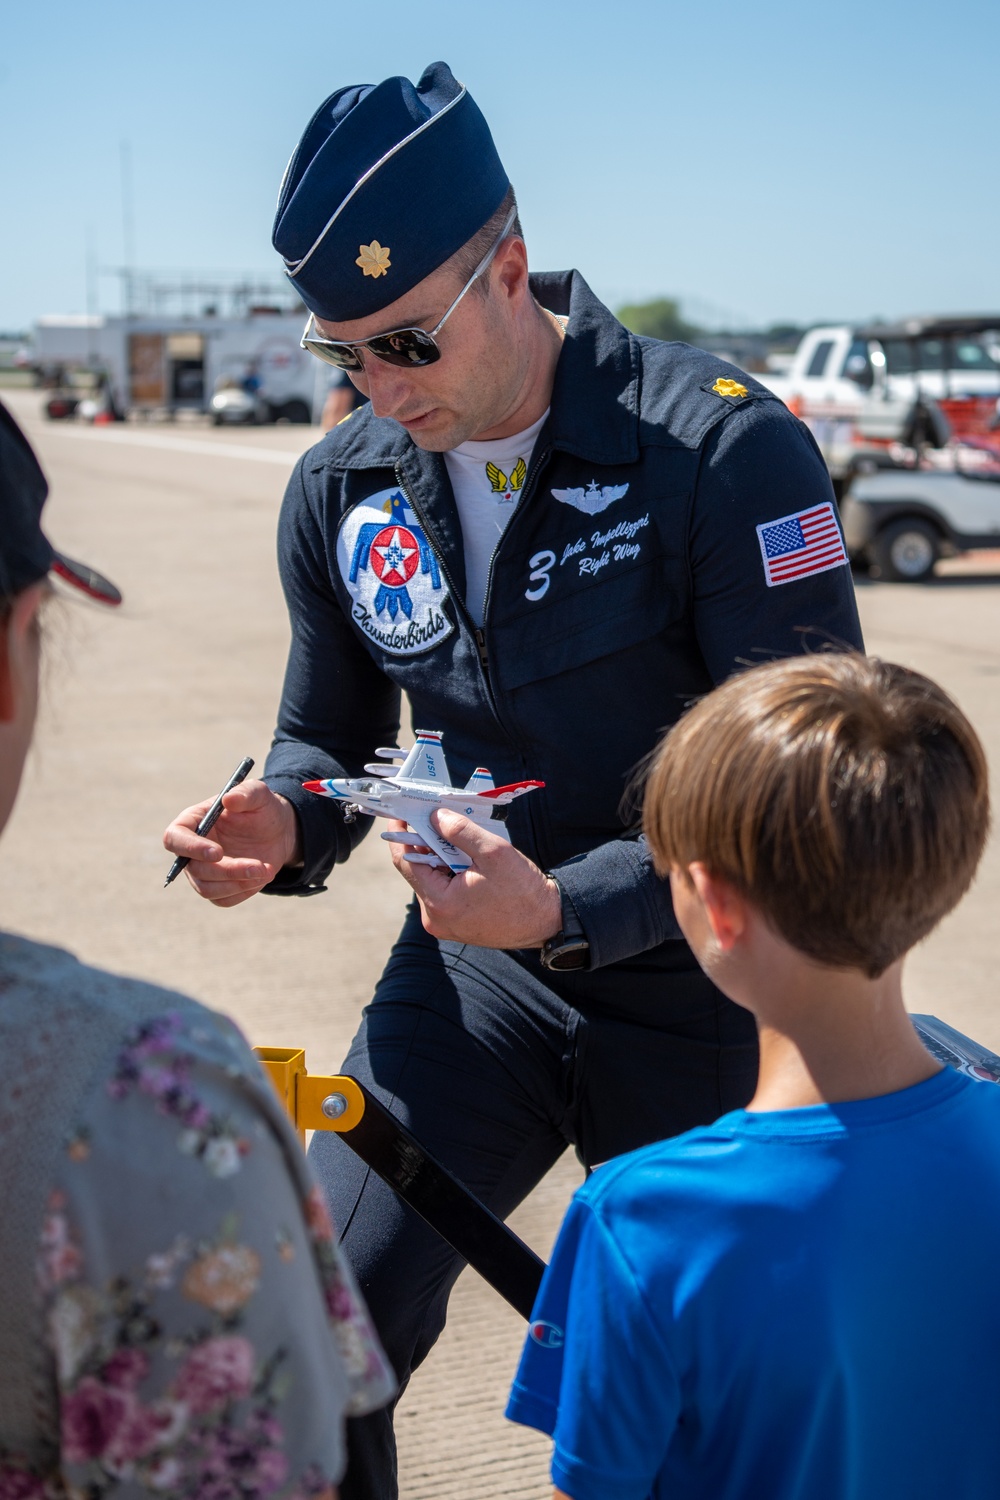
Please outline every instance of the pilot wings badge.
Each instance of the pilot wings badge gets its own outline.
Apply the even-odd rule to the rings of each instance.
[[[623,485],[599,487],[593,479],[587,487],[562,490],[552,489],[551,493],[556,500],[569,505],[590,516],[598,514],[625,495],[629,487],[628,483]]]
[[[424,531],[410,511],[400,490],[379,492],[349,511],[340,529],[337,544],[337,558],[342,580],[351,595],[351,616],[355,625],[372,643],[396,657],[420,654],[440,644],[455,628],[443,606],[450,596],[447,583]]]

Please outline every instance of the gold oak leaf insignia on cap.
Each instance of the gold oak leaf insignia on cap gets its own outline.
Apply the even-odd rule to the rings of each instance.
[[[742,398],[748,396],[748,390],[743,384],[731,379],[719,377],[712,388],[713,392],[725,397]]]
[[[391,265],[389,247],[384,247],[374,238],[370,245],[363,245],[359,246],[360,253],[355,263],[362,269],[364,276],[371,276],[375,278],[386,274]]]

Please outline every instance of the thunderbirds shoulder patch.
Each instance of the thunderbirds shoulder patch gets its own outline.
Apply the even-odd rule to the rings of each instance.
[[[344,583],[352,598],[351,615],[354,624],[372,643],[394,656],[418,655],[437,646],[453,632],[455,624],[443,607],[450,595],[438,561],[422,528],[408,507],[400,489],[381,491],[353,508],[342,523],[337,543],[337,563]]]

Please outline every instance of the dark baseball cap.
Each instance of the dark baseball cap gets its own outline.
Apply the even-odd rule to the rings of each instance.
[[[123,600],[119,590],[106,578],[94,569],[55,550],[42,530],[40,522],[41,512],[48,493],[48,486],[37,459],[27,439],[6,407],[0,402],[0,599],[11,599],[52,572],[89,597],[109,605],[118,605]]]

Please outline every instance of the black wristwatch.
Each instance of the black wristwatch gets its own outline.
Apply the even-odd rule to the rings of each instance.
[[[543,967],[558,972],[586,969],[589,965],[590,946],[572,900],[559,886],[562,906],[562,929],[542,945],[540,960]],[[557,878],[549,873],[549,878],[559,883]]]

